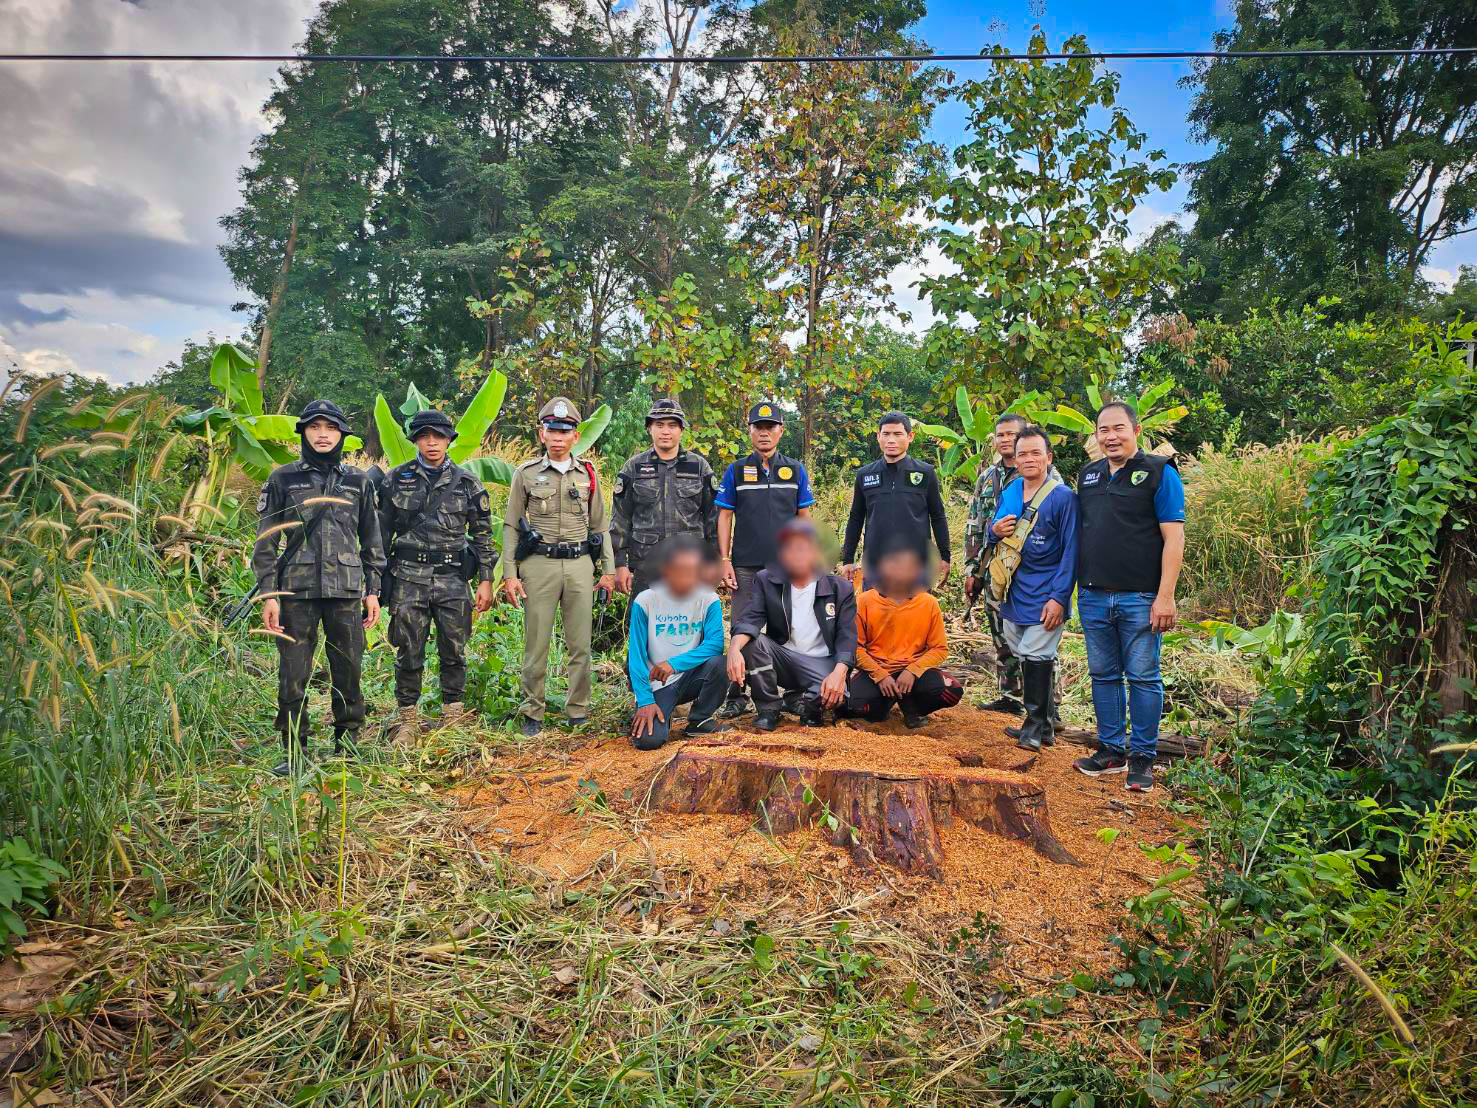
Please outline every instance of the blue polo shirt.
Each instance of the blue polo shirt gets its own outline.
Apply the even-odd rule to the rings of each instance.
[[[1008,595],[1000,610],[1003,619],[1022,626],[1041,624],[1042,608],[1048,600],[1055,599],[1064,607],[1064,618],[1071,618],[1071,597],[1075,586],[1078,551],[1078,500],[1070,487],[1063,484],[1052,490],[1039,507],[1032,529],[1026,540],[1020,564],[1013,577]],[[1007,516],[1019,518],[1024,510],[1024,480],[1017,476],[1002,490],[1000,502],[990,525]],[[990,530],[988,543],[992,549],[998,540]]]

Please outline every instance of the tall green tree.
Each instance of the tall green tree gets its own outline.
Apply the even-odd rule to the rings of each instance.
[[[1148,252],[1128,248],[1128,219],[1143,198],[1174,183],[1162,151],[1144,151],[1145,138],[1117,103],[1118,76],[1085,56],[1054,64],[1043,60],[995,61],[981,78],[961,85],[960,96],[968,110],[969,139],[954,152],[956,173],[935,179],[933,214],[944,226],[937,239],[952,271],[919,282],[940,321],[929,332],[929,350],[936,362],[951,367],[957,381],[990,391],[1049,390],[1093,377],[1112,379],[1125,360],[1125,339],[1147,293],[1179,276],[1178,255],[1171,249]],[[1087,42],[1078,35],[1063,43],[1063,52],[1085,55]],[[1030,53],[1046,53],[1046,38],[1038,30],[1030,42]]]
[[[922,187],[942,154],[924,135],[942,87],[939,73],[910,64],[844,62],[816,65],[796,62],[776,64],[767,70],[763,128],[735,151],[740,229],[752,269],[764,291],[768,314],[799,331],[798,347],[786,381],[771,382],[794,394],[802,415],[801,451],[808,463],[814,459],[820,394],[831,390],[862,405],[865,363],[849,357],[865,321],[891,301],[886,276],[901,262],[915,255],[924,237],[920,223],[910,218],[926,198]],[[801,31],[782,38],[783,53],[853,53],[861,40]]]
[[[1477,202],[1477,58],[1456,55],[1210,61],[1201,65],[1189,82],[1198,90],[1190,115],[1194,138],[1217,145],[1213,155],[1193,167],[1190,203],[1197,217],[1187,245],[1204,263],[1205,275],[1181,305],[1193,318],[1238,317],[1274,297],[1294,307],[1337,295],[1348,317],[1418,305],[1428,295],[1419,274],[1434,246],[1473,229]],[[1477,41],[1477,6],[1445,0],[1300,0],[1294,3],[1236,0],[1234,27],[1214,39],[1217,50],[1470,46]]]

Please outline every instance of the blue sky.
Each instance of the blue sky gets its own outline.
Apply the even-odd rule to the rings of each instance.
[[[244,318],[230,309],[240,297],[216,251],[221,235],[217,220],[238,203],[236,174],[265,123],[260,112],[275,69],[270,65],[44,65],[0,65],[0,278],[0,377],[14,367],[37,372],[78,371],[119,382],[144,380],[177,355],[186,339],[236,337]],[[21,51],[286,53],[295,47],[319,0],[0,0],[0,19],[9,49]],[[1209,48],[1216,29],[1230,24],[1229,0],[1166,0],[1129,6],[1068,0],[937,0],[915,31],[939,52],[975,52],[997,40],[1022,49],[1039,22],[1053,48],[1078,32],[1097,50]],[[1179,164],[1205,155],[1189,142],[1186,116],[1192,93],[1177,83],[1191,71],[1188,62],[1115,62],[1121,77],[1120,101],[1153,146]],[[1449,241],[1433,254],[1428,273],[1439,282],[1453,278],[1460,264],[1477,262],[1476,234]],[[1186,197],[1183,182],[1169,193],[1148,196],[1129,223],[1138,234],[1179,213]],[[907,282],[939,264],[935,250],[893,276],[900,308],[913,312],[915,328],[927,318]],[[964,113],[957,104],[944,104],[936,113],[934,136],[951,147],[964,139]],[[954,65],[961,79],[980,71],[981,65]]]

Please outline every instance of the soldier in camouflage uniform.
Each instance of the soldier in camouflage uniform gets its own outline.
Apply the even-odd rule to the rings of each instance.
[[[489,495],[479,480],[447,457],[447,450],[457,434],[449,418],[439,411],[424,410],[412,416],[408,431],[417,448],[417,457],[390,470],[381,483],[379,507],[382,533],[389,555],[390,640],[397,652],[395,687],[398,710],[394,737],[399,743],[413,739],[419,730],[418,703],[422,689],[427,641],[432,623],[436,626],[444,724],[464,719],[463,697],[466,677],[466,648],[472,627],[473,607],[479,615],[491,608],[496,554],[493,546]],[[468,578],[478,582],[474,602]]]
[[[986,556],[988,552],[988,528],[996,510],[1002,490],[1017,474],[1013,463],[1015,436],[1029,424],[1023,415],[1008,412],[996,421],[993,443],[1000,460],[979,471],[969,506],[965,532],[965,595],[973,599],[984,590]],[[997,659],[997,679],[1001,693],[998,699],[980,706],[988,710],[1007,712],[1024,712],[1020,661],[1011,652],[1005,640],[1000,615],[992,608],[986,610]],[[1049,477],[1060,479],[1055,467],[1050,466]]]
[[[680,440],[688,422],[677,399],[657,399],[646,416],[646,426],[653,448],[634,455],[623,467],[614,483],[610,531],[616,574],[616,588],[634,598],[649,586],[655,574],[657,553],[667,539],[680,535],[697,538],[715,551],[717,537],[716,478],[706,458],[683,448]]]
[[[587,722],[591,690],[591,641],[594,592],[598,588],[607,592],[614,586],[614,567],[604,505],[594,465],[572,453],[581,416],[571,400],[558,396],[544,405],[539,414],[539,437],[546,451],[516,469],[505,515],[503,562],[506,594],[511,603],[525,603],[521,710],[523,734],[533,736],[540,732],[546,709],[546,676],[555,612],[562,613],[569,677],[566,717],[572,728]],[[593,571],[598,563],[601,575],[597,586]]]
[[[278,467],[268,478],[258,498],[258,530],[251,563],[259,591],[264,596],[263,625],[278,636],[279,662],[278,710],[274,726],[282,735],[287,757],[272,772],[287,776],[295,753],[305,753],[310,729],[306,693],[321,624],[330,673],[335,752],[362,727],[366,709],[360,683],[365,630],[377,620],[384,559],[372,488],[364,472],[341,462],[343,439],[350,427],[339,407],[321,399],[304,407],[295,427],[302,438],[301,460]]]

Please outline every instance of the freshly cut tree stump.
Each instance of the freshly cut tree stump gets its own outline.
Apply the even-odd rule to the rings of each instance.
[[[943,853],[938,828],[958,819],[1004,837],[1027,842],[1046,858],[1059,863],[1081,865],[1052,834],[1043,785],[1022,774],[984,767],[978,754],[952,754],[939,744],[880,757],[874,748],[848,749],[775,733],[761,737],[725,736],[689,742],[653,776],[647,796],[652,809],[685,814],[752,814],[761,830],[778,834],[819,826],[833,844],[846,846],[861,864],[885,863],[906,872],[940,876]],[[900,760],[918,769],[898,770]]]

